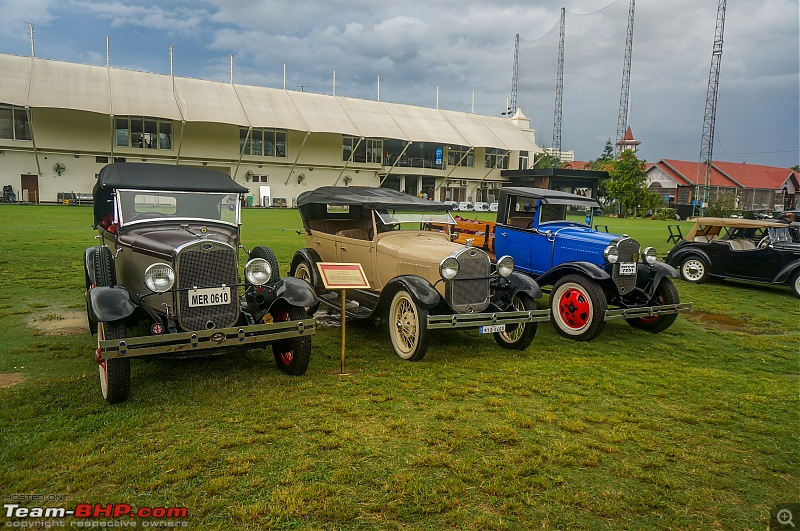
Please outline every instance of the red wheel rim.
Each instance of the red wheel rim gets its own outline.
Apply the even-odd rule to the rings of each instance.
[[[294,352],[292,347],[289,351],[281,352],[277,353],[280,363],[287,366],[291,364],[293,360],[293,356]],[[287,310],[280,310],[274,317],[274,322],[281,322],[288,321],[290,318]],[[289,344],[287,343],[282,342],[277,345],[284,345],[289,346]]]
[[[591,307],[587,295],[579,289],[575,288],[569,288],[562,293],[559,302],[558,308],[559,314],[563,323],[570,328],[578,330],[586,326],[591,318]]]

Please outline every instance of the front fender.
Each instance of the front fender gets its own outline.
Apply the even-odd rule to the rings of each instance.
[[[559,265],[537,277],[536,280],[539,286],[553,285],[561,278],[567,275],[574,274],[581,274],[590,278],[598,282],[603,282],[611,279],[611,276],[602,268],[590,262],[577,261],[564,263]]]
[[[403,275],[395,278],[382,289],[379,305],[382,307],[389,304],[396,293],[401,289],[407,291],[418,305],[424,308],[429,309],[437,305],[441,299],[439,292],[428,281],[421,277],[410,275]]]
[[[304,307],[311,307],[317,304],[317,297],[312,287],[304,280],[292,277],[285,277],[276,283],[273,294],[274,298],[271,303],[270,306],[280,299],[293,306]]]
[[[508,291],[512,299],[516,293],[524,293],[535,299],[542,297],[542,291],[537,281],[525,274],[515,271],[505,280],[508,284]]]
[[[89,289],[86,294],[87,308],[88,315],[90,322],[110,322],[124,319],[132,315],[136,307],[132,302],[130,295],[124,287],[99,286]]]
[[[324,286],[320,277],[316,264],[322,261],[319,255],[314,249],[308,248],[302,248],[297,251],[293,257],[290,267],[290,275],[293,277],[297,266],[301,261],[305,261],[310,265],[312,280],[312,285],[315,292],[320,293],[324,290]]]
[[[709,256],[704,250],[694,247],[684,247],[677,250],[673,249],[667,256],[667,264],[676,267],[680,267],[682,261],[689,256],[697,256],[704,260],[706,264],[711,264],[712,262]]]
[[[494,281],[492,285],[495,287],[491,301],[492,305],[499,309],[504,310],[508,309],[511,305],[514,297],[517,293],[523,293],[535,300],[541,298],[542,292],[538,283],[528,275],[515,271],[506,279],[500,278]]]
[[[782,268],[778,273],[773,280],[773,283],[780,284],[786,284],[791,277],[795,271],[800,270],[800,260],[794,260]]]
[[[636,284],[638,288],[648,293],[649,297],[653,295],[658,285],[664,277],[674,278],[678,278],[678,273],[676,269],[670,265],[665,263],[657,262],[652,265],[638,263],[637,268],[637,280]]]

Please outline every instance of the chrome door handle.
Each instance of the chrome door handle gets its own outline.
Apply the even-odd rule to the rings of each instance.
[[[507,233],[506,232],[502,232],[501,235],[501,236],[506,237],[507,235]]]

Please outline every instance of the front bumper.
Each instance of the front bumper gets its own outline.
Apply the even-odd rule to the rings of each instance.
[[[252,348],[262,346],[279,340],[302,336],[313,335],[316,330],[315,319],[309,318],[304,320],[277,322],[273,323],[169,334],[105,340],[100,341],[98,347],[98,355],[100,359],[129,358],[169,354],[191,354],[204,352],[210,354],[215,350],[225,350],[240,347]]]
[[[488,313],[441,315],[428,316],[427,325],[427,329],[450,329],[476,327],[486,325],[516,324],[519,323],[540,322],[550,320],[550,309],[542,310],[516,311]]]
[[[617,309],[612,309],[606,310],[604,321],[625,318],[623,319],[654,317],[664,315],[682,313],[691,311],[693,303],[684,303],[645,307]]]

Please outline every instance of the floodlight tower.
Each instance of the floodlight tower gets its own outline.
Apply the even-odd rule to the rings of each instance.
[[[617,132],[615,154],[619,154],[621,150],[622,142],[624,140],[627,128],[628,109],[630,86],[630,78],[633,35],[634,22],[635,0],[630,0],[624,60],[619,111]]]
[[[557,154],[556,156],[560,158],[561,146],[562,107],[563,93],[563,79],[564,57],[565,23],[565,8],[561,7],[559,48],[555,104],[552,148]]]
[[[700,156],[700,163],[696,182],[695,205],[694,211],[697,206],[697,195],[702,196],[701,209],[708,202],[710,190],[710,182],[712,167],[715,119],[723,41],[726,0],[719,0],[717,14],[716,26],[707,91]],[[703,176],[703,184],[702,193],[700,193],[700,180]]]

